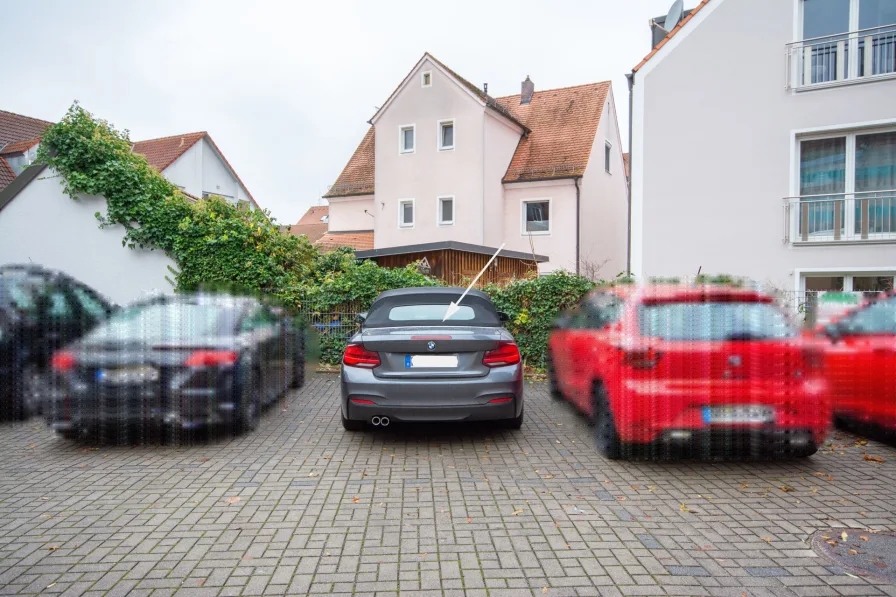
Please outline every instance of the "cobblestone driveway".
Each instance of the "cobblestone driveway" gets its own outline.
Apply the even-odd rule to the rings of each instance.
[[[351,434],[341,430],[337,409],[338,377],[317,375],[285,402],[267,413],[259,430],[250,436],[193,447],[86,448],[57,438],[37,421],[0,426],[0,590],[3,594],[122,595],[403,594],[443,595],[896,595],[896,588],[849,575],[813,553],[806,542],[812,531],[833,526],[896,530],[896,452],[881,444],[855,445],[854,438],[842,435],[836,447],[801,463],[618,463],[604,461],[593,449],[588,427],[566,406],[549,400],[544,384],[529,385],[524,429],[514,433],[486,427],[420,427]],[[885,459],[883,463],[866,460],[862,452]]]

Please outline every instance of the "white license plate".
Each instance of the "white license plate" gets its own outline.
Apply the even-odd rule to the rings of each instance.
[[[149,366],[137,366],[135,367],[129,367],[106,369],[99,369],[97,372],[97,379],[103,383],[112,384],[132,384],[157,381],[160,375],[157,368]]]
[[[721,424],[732,423],[765,423],[774,421],[774,409],[763,406],[725,406],[723,407],[703,407],[703,422],[710,424],[717,423]]]
[[[458,355],[406,355],[405,362],[406,369],[415,368],[457,368],[458,364]]]

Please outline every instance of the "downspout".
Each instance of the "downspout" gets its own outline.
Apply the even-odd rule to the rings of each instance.
[[[577,277],[580,273],[580,238],[581,222],[580,199],[580,193],[579,180],[583,177],[579,176],[574,177],[574,182],[576,190],[576,230],[575,253],[576,262],[575,271]]]
[[[627,192],[627,248],[626,277],[631,277],[632,225],[632,201],[631,180],[630,176],[626,176]],[[633,70],[630,74],[626,74],[629,90],[629,173],[633,172],[633,161],[634,155],[632,142],[633,126],[633,92],[635,71]]]
[[[485,171],[486,149],[485,147],[486,137],[485,128],[486,128],[488,116],[484,110],[483,115],[482,140],[482,165],[481,198],[481,238],[480,245],[485,246],[485,194],[486,196],[485,183],[486,178]],[[485,111],[489,108],[486,106]]]

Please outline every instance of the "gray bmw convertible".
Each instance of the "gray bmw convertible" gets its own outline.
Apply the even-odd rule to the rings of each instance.
[[[429,287],[401,289],[384,292],[375,299],[368,313],[360,315],[361,330],[352,337],[344,353],[341,370],[341,411],[343,428],[357,432],[367,425],[387,426],[392,422],[497,421],[512,429],[519,429],[524,421],[523,372],[519,350],[512,336],[501,324],[508,317],[497,311],[485,293],[471,289],[446,321],[449,305],[461,299],[464,288]]]

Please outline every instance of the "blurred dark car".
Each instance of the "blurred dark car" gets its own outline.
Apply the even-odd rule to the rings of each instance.
[[[123,310],[76,343],[53,355],[52,364],[60,390],[46,406],[47,423],[67,438],[88,437],[120,444],[166,437],[173,432],[222,424],[238,432],[256,429],[263,407],[291,388],[300,387],[304,381],[304,335],[301,327],[255,298],[202,295],[166,296],[135,304]]]
[[[65,274],[34,265],[0,265],[0,418],[24,419],[39,412],[42,400],[50,390],[47,380],[48,363],[55,351],[80,337],[112,314],[116,306],[100,296],[95,290]]]

